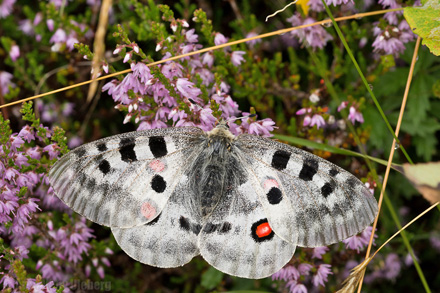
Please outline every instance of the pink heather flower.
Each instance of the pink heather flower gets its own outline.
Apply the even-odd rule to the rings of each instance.
[[[343,4],[347,4],[349,1],[353,3],[353,0],[326,0],[327,5],[329,5],[329,6],[333,4],[335,6],[337,6]]]
[[[44,151],[48,152],[49,158],[51,160],[55,158],[59,155],[59,150],[57,148],[56,144],[50,144],[43,148],[43,152]]]
[[[36,146],[37,147],[27,149],[26,151],[27,155],[28,155],[33,159],[35,159],[40,160],[41,158],[41,152],[40,147]]]
[[[182,75],[183,66],[178,63],[174,62],[170,62],[170,63],[164,65],[161,69],[161,71],[164,75],[166,77],[169,79],[173,79],[175,77],[181,77]]]
[[[124,56],[123,63],[124,63],[128,62],[132,57],[132,52],[128,52],[127,54],[126,52],[125,58]]]
[[[16,136],[12,135],[10,137],[11,149],[15,152],[17,152],[17,148],[19,148],[24,144],[24,140],[22,140],[17,134]]]
[[[186,78],[178,78],[176,83],[176,87],[179,92],[184,96],[190,99],[196,100],[201,93],[201,90],[198,88],[191,82]]]
[[[48,19],[46,22],[46,24],[50,32],[51,30],[51,33],[54,29],[54,20],[52,19]]]
[[[242,56],[246,53],[243,51],[233,51],[231,55],[231,61],[234,66],[238,66],[245,60]]]
[[[105,64],[104,64],[102,68],[103,68],[103,71],[107,74],[108,74],[109,66],[107,63]]]
[[[9,86],[12,86],[10,87],[15,88],[16,85],[12,82],[11,81],[12,77],[13,79],[13,75],[8,72],[4,71],[0,71],[0,85],[3,96],[4,95],[8,93],[9,93]]]
[[[24,19],[19,21],[19,29],[25,34],[30,36],[34,34],[34,26],[32,24],[31,20],[27,19]]]
[[[39,24],[43,19],[43,14],[40,12],[38,12],[35,16],[35,17],[33,21],[33,25],[35,26]]]
[[[379,35],[375,40],[372,45],[374,48],[374,52],[378,53],[383,52],[383,54],[387,55],[391,54],[396,55],[398,55],[404,51],[405,49],[403,42],[396,38],[386,38],[382,35]]]
[[[292,293],[306,293],[308,292],[307,289],[304,284],[299,283],[295,280],[290,280],[286,285],[287,288],[289,288],[289,292]]]
[[[212,114],[213,111],[208,106],[200,111],[200,119],[203,124],[204,127],[200,127],[206,131],[207,130],[211,130],[216,122],[217,122],[217,120]]]
[[[313,267],[313,265],[306,263],[301,263],[300,265],[299,263],[298,270],[301,275],[309,275],[310,271]]]
[[[19,137],[23,138],[23,140],[28,142],[29,143],[33,140],[35,140],[34,132],[32,128],[28,125],[27,125],[23,127],[18,134]]]
[[[430,241],[430,242],[433,248],[439,252],[440,252],[440,237],[434,233],[431,233],[430,238],[429,237]]]
[[[76,38],[76,34],[77,33],[73,32],[72,33],[71,32],[66,40],[66,46],[70,52],[71,51],[74,49],[74,45],[75,43],[79,43],[78,39]]]
[[[288,265],[281,269],[277,272],[272,275],[272,280],[282,280],[287,281],[292,280],[296,280],[300,277],[300,273],[299,272],[295,267],[291,265]]]
[[[208,65],[208,67],[212,67],[212,66],[214,62],[214,57],[212,52],[210,51],[202,55],[202,63]]]
[[[321,12],[325,10],[324,5],[323,5],[321,0],[309,0],[308,2],[309,8],[310,10],[318,12]]]
[[[105,275],[104,268],[101,266],[100,265],[97,269],[97,272],[101,279],[104,279]]]
[[[309,113],[313,110],[310,108],[303,108],[299,110],[296,112],[296,115],[303,115],[307,113]]]
[[[315,287],[317,287],[320,285],[325,286],[324,282],[327,282],[328,280],[328,276],[329,274],[333,274],[331,271],[331,265],[327,264],[323,264],[319,265],[316,275],[313,276],[312,281]]]
[[[91,271],[91,267],[88,263],[85,267],[85,274],[88,278],[90,275]]]
[[[3,284],[3,288],[14,288],[17,283],[14,278],[10,276],[7,274],[5,274],[0,281],[0,284]]]
[[[224,35],[220,33],[216,33],[215,36],[214,41],[215,45],[220,45],[226,43],[227,43],[228,40],[227,39]]]
[[[321,26],[315,26],[306,28],[292,31],[291,34],[299,39],[303,43],[310,46],[314,49],[320,48],[321,50],[326,45],[328,41],[332,40],[334,38]],[[316,22],[313,18],[309,17],[304,20],[301,17],[299,13],[298,13],[286,20],[294,26],[298,26],[304,24],[310,24]]]
[[[328,250],[329,252],[329,248],[327,246],[323,246],[321,247],[315,247],[313,250],[312,258],[322,259],[322,255],[324,255]]]
[[[269,118],[267,118],[262,120],[249,123],[248,132],[249,134],[253,134],[265,137],[269,137],[273,135],[270,133],[274,128],[275,122]]]
[[[57,29],[55,33],[54,33],[50,39],[50,42],[53,43],[62,43],[66,42],[67,36],[66,32],[62,29],[61,28]]]
[[[394,253],[390,253],[386,258],[385,260],[384,277],[388,279],[393,280],[399,275],[401,268],[400,260],[399,259],[398,255]]]
[[[257,44],[257,43],[261,43],[261,39],[257,39],[249,41],[246,42],[251,48]],[[248,33],[245,37],[245,38],[249,38],[254,37],[259,35],[255,32],[252,31]]]
[[[4,18],[11,14],[11,13],[13,9],[13,5],[15,4],[16,0],[3,0],[0,5],[0,18]]]
[[[414,264],[414,261],[410,253],[407,253],[405,257],[404,258],[404,262],[406,266],[410,266]],[[417,256],[416,254],[415,256],[416,260],[419,261],[418,257]]]
[[[303,122],[303,126],[309,126],[311,122],[311,118],[312,119],[308,114],[307,117],[306,115]]]
[[[73,149],[79,146],[83,143],[83,140],[78,136],[74,136],[69,140],[68,145],[69,149]]]
[[[351,106],[349,112],[348,118],[354,125],[356,121],[357,121],[361,123],[365,122],[364,121],[362,113],[358,112],[357,111],[355,107]]]
[[[337,111],[339,112],[343,109],[347,107],[348,103],[348,101],[344,101],[338,106]]]
[[[191,29],[187,31],[185,35],[186,38],[189,43],[194,43],[198,42],[198,35],[194,33],[195,31],[195,29]]]
[[[346,248],[357,250],[357,253],[359,253],[361,249],[368,245],[369,241],[372,232],[372,228],[373,227],[369,226],[364,231],[357,235],[348,238],[342,241],[346,244]],[[374,238],[377,238],[377,235],[375,233]],[[374,245],[374,241],[373,239],[373,243]]]
[[[311,119],[310,123],[310,127],[314,127],[312,126],[316,125],[318,129],[326,124],[324,118],[318,114],[315,114]]]

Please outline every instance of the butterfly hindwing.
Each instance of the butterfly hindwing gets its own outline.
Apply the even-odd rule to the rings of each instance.
[[[51,169],[49,175],[50,182],[56,194],[61,199],[76,212],[97,223],[108,226],[117,227],[133,227],[153,220],[165,206],[187,164],[195,154],[198,139],[203,135],[203,131],[197,128],[167,128],[127,133],[99,140],[82,146],[70,152],[61,158]]]
[[[274,227],[275,232],[285,239],[299,246],[312,247],[327,245],[343,240],[360,232],[374,220],[378,209],[376,200],[365,186],[354,176],[329,162],[302,150],[271,140],[251,135],[242,135],[237,138],[244,153],[255,161],[254,168],[258,168],[259,165],[269,167],[276,172],[283,190],[294,206],[293,210],[295,211],[293,224],[297,229],[297,234],[285,234]],[[269,221],[273,214],[268,214]]]
[[[167,268],[181,266],[187,263],[195,256],[199,254],[197,239],[201,228],[201,220],[198,214],[193,212],[195,208],[191,206],[189,199],[193,196],[188,188],[188,178],[184,175],[180,177],[178,185],[160,214],[152,221],[143,225],[130,228],[118,228],[112,227],[112,231],[116,240],[121,248],[131,257],[143,263],[158,267]]]
[[[231,191],[207,219],[200,233],[199,240],[199,246],[202,257],[210,264],[221,271],[236,276],[256,279],[267,277],[279,270],[291,259],[295,249],[294,245],[283,240],[271,230],[263,207],[258,197],[253,181],[249,180]]]

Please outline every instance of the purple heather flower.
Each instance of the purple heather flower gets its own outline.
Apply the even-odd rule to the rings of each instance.
[[[248,132],[249,134],[253,134],[265,137],[270,137],[273,135],[269,132],[273,131],[275,123],[272,119],[268,118],[258,121],[253,121],[252,120],[250,124],[247,124],[248,122],[243,121],[242,126],[247,126]]]
[[[362,113],[358,112],[356,108],[352,106],[351,105],[349,112],[348,118],[354,125],[356,121],[357,121],[361,123],[365,122],[364,121]]]
[[[52,19],[48,19],[46,22],[46,24],[50,32],[51,30],[51,33],[54,29],[54,20]]]
[[[306,263],[301,263],[300,265],[299,263],[298,270],[301,275],[309,275],[310,272],[313,267],[313,265]]]
[[[74,45],[75,43],[79,43],[78,38],[77,40],[76,34],[73,30],[69,35],[66,40],[66,46],[70,52],[71,51],[74,49]]]
[[[303,115],[307,113],[311,113],[312,109],[310,108],[303,108],[299,110],[296,112],[296,115]]]
[[[63,29],[59,28],[55,32],[50,39],[50,42],[53,43],[62,43],[66,42],[67,36],[66,32]]]
[[[97,269],[97,272],[101,279],[104,279],[105,275],[104,268],[101,266],[100,265]]]
[[[246,42],[251,48],[256,45],[256,44],[261,42],[261,39],[257,39],[249,41]],[[245,38],[249,38],[254,37],[259,35],[255,32],[252,31],[248,33],[245,37]]]
[[[313,11],[320,12],[324,11],[325,9],[323,4],[321,0],[309,0],[308,3],[309,9]]]
[[[288,265],[281,269],[277,272],[272,275],[272,280],[282,280],[287,281],[292,280],[296,280],[300,277],[300,273],[299,272],[295,267],[291,265]]]
[[[352,2],[353,4],[353,0],[326,0],[327,5],[332,5],[337,6],[343,4],[347,4],[348,2]]]
[[[34,34],[34,26],[32,25],[32,21],[28,19],[24,19],[19,21],[19,29],[25,34],[30,36]]]
[[[318,129],[326,124],[324,118],[320,115],[315,113],[311,119],[310,123],[310,127],[314,127],[312,126],[316,125]]]
[[[48,153],[50,161],[51,160],[55,158],[59,155],[59,151],[57,145],[55,144],[50,144],[43,148],[43,151],[46,151]]]
[[[9,93],[9,86],[13,88],[16,86],[11,80],[13,77],[13,75],[8,72],[4,71],[0,71],[0,85],[3,96],[4,95],[8,93]]]
[[[325,286],[325,284],[324,283],[328,281],[328,276],[329,274],[333,274],[331,271],[331,265],[327,264],[322,264],[318,266],[318,269],[316,275],[313,276],[312,281],[315,287],[317,287],[320,285]]]
[[[202,55],[202,63],[208,65],[208,67],[212,67],[212,66],[214,62],[214,57],[212,52],[210,51]]]
[[[320,48],[321,50],[326,45],[328,41],[332,40],[334,38],[321,26],[314,26],[292,31],[291,34],[296,37],[302,42],[309,46],[310,46],[314,49]],[[309,17],[304,20],[301,17],[299,13],[298,13],[286,20],[291,23],[293,27],[305,24],[310,24],[316,22],[316,20],[310,17]]]
[[[133,71],[133,75],[138,78],[139,78],[142,83],[147,84],[149,83],[152,77],[150,70],[150,69],[148,66],[141,62],[137,62],[136,64],[131,67]]]
[[[24,144],[24,140],[23,140],[17,135],[11,135],[9,140],[11,144],[10,145],[12,151],[17,152],[17,148],[19,148]]]
[[[329,252],[329,248],[327,246],[324,246],[320,247],[316,247],[313,249],[313,253],[312,258],[322,259],[322,255],[324,255],[328,250]]]
[[[385,260],[384,277],[388,279],[393,280],[399,275],[401,268],[400,260],[399,259],[398,255],[394,253],[390,253],[386,258]]]
[[[170,62],[170,63],[164,65],[161,69],[161,71],[164,75],[166,77],[169,79],[173,79],[175,77],[181,77],[182,75],[183,66],[178,63],[174,62]]]
[[[198,40],[198,35],[194,33],[195,31],[195,29],[191,29],[187,31],[185,35],[186,38],[189,43],[196,43]]]
[[[245,60],[242,56],[246,53],[243,51],[233,51],[231,55],[231,61],[234,66],[238,66]]]
[[[215,36],[214,41],[215,45],[220,45],[222,44],[227,43],[228,39],[222,34],[220,33],[216,33]]]
[[[383,35],[379,35],[375,40],[372,45],[374,48],[374,52],[378,53],[382,52],[387,55],[389,54],[398,55],[404,51],[405,49],[403,42],[398,39],[393,37],[389,38],[385,38],[385,36]]]
[[[3,284],[3,288],[14,288],[17,283],[14,278],[7,274],[5,274],[0,281],[0,284]]]
[[[371,235],[372,231],[372,227],[368,226],[365,230],[358,235],[353,236],[348,238],[342,241],[346,244],[346,248],[352,249],[357,251],[357,253],[359,253],[361,249],[368,245]],[[377,238],[377,235],[375,233],[374,238]],[[374,245],[374,241],[373,239],[373,243]]]
[[[199,100],[198,96],[201,94],[201,90],[198,88],[191,82],[186,78],[178,78],[176,83],[176,87],[179,92],[185,97],[189,99],[197,100],[198,101]]]
[[[23,127],[18,134],[19,138],[20,137],[25,141],[29,143],[33,140],[35,140],[35,138],[33,128],[32,128],[28,125],[27,125]]]
[[[407,253],[405,257],[404,258],[404,262],[406,266],[410,266],[414,264],[414,261],[410,253]],[[416,260],[419,261],[418,257],[417,256],[416,254],[415,256]]]
[[[13,5],[15,4],[16,0],[3,0],[0,5],[0,18],[4,18],[11,14],[11,13],[13,9]]]
[[[430,242],[433,248],[439,252],[440,252],[440,238],[437,234],[433,233],[431,233],[430,238],[429,237],[430,241]]]
[[[73,149],[79,146],[83,143],[83,140],[78,136],[74,136],[69,140],[68,145],[69,149]]]
[[[287,288],[289,288],[289,292],[292,293],[307,293],[308,291],[304,284],[299,283],[295,280],[290,280],[286,285]]]

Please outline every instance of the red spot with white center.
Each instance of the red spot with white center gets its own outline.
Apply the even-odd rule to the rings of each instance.
[[[157,172],[161,172],[165,169],[165,165],[162,161],[158,160],[154,160],[149,163],[149,167],[154,171]]]
[[[141,207],[141,212],[144,217],[149,220],[150,219],[152,219],[156,214],[156,209],[148,202],[144,202]]]
[[[255,234],[260,238],[268,236],[272,231],[272,230],[268,222],[266,222],[257,226]]]
[[[269,190],[273,187],[274,187],[278,188],[279,186],[278,182],[274,179],[268,179],[264,181],[263,186],[265,190]]]

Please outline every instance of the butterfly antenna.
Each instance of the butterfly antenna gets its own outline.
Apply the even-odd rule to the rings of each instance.
[[[258,116],[255,114],[250,114],[250,115],[239,117],[235,117],[231,118],[226,121],[227,123],[237,120],[245,118],[252,118]]]

